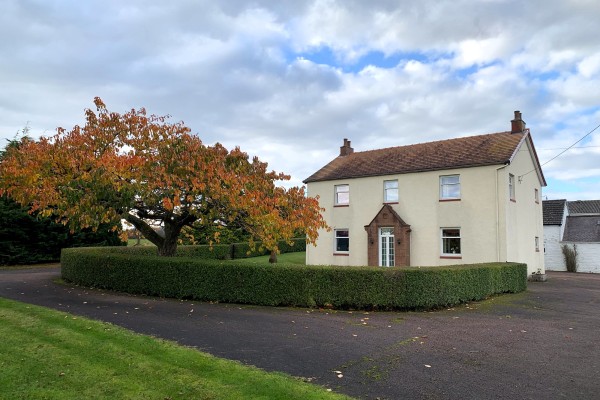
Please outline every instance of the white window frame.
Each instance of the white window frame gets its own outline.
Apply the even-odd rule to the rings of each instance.
[[[395,248],[394,241],[395,243],[394,227],[382,227],[378,229],[379,246],[379,266],[390,267],[395,266]],[[384,260],[383,254],[383,250],[384,246],[386,249],[386,260]]]
[[[345,228],[341,228],[339,229],[335,229],[334,232],[334,253],[339,254],[348,254],[349,252],[349,239],[350,241],[349,229]],[[347,239],[348,241],[348,250],[338,250],[339,246],[338,245],[338,239]],[[346,232],[346,236],[340,235],[338,235],[338,232]]]
[[[440,200],[461,200],[461,189],[460,174],[454,174],[452,175],[441,175],[439,178],[439,196]],[[456,185],[458,188],[458,196],[449,196],[451,195],[445,196],[444,193],[444,187],[451,187]],[[444,182],[445,178],[457,178],[457,182],[453,182],[449,183],[448,182]]]
[[[334,188],[334,205],[349,205],[349,184],[343,184],[339,185],[335,185]],[[343,193],[347,193],[347,200],[345,201],[339,201],[339,194]],[[341,190],[345,188],[347,190]]]
[[[383,182],[384,198],[384,203],[396,203],[400,200],[399,199],[398,180],[396,179],[394,180],[384,180]],[[395,198],[390,198],[389,194],[394,193],[395,191]],[[388,183],[393,184],[395,183],[395,186],[387,187]]]
[[[515,177],[513,174],[509,174],[509,199],[512,201],[516,201],[515,186]]]
[[[440,229],[440,235],[441,239],[440,243],[441,247],[440,252],[442,256],[449,257],[462,257],[462,244],[461,227],[444,227]],[[444,250],[444,239],[459,239],[459,251],[454,253],[452,252],[446,253]],[[458,236],[452,236],[444,235],[444,231],[448,230],[458,230]]]
[[[535,251],[538,252],[540,251],[539,241],[539,237],[537,235],[535,238]]]

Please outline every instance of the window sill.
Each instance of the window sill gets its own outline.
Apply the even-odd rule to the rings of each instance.
[[[516,203],[516,200],[514,199],[510,199],[511,202]]]
[[[337,204],[335,205],[333,206],[335,207],[349,207],[349,204]]]
[[[393,205],[398,204],[400,203],[398,202],[384,202],[383,204]]]
[[[349,253],[333,253],[334,256],[349,256]]]
[[[461,201],[460,197],[455,199],[439,199],[439,202],[452,202]]]
[[[443,255],[439,257],[441,258],[439,259],[462,259],[462,255]]]

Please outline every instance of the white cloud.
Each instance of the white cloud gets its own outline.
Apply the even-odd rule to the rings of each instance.
[[[595,36],[600,2],[579,0],[534,2],[484,1],[393,1],[328,0],[271,2],[266,0],[217,2],[192,0],[177,2],[149,1],[36,2],[7,1],[0,16],[0,36],[11,39],[0,42],[0,78],[0,138],[10,138],[29,121],[33,134],[52,134],[57,126],[69,127],[83,122],[83,109],[92,106],[93,96],[101,96],[111,110],[122,111],[145,106],[151,114],[171,114],[174,120],[182,120],[207,143],[219,141],[230,147],[235,145],[270,162],[272,167],[292,174],[296,184],[337,155],[343,137],[351,138],[356,151],[509,129],[512,112],[519,108],[532,131],[538,149],[567,147],[600,121],[596,87],[600,87],[600,44]],[[555,184],[588,176],[579,188],[587,195],[595,190],[583,184],[598,176],[593,165],[599,154],[589,151],[564,155],[544,169]],[[336,59],[318,64],[298,56],[327,49]],[[374,51],[391,58],[396,65],[380,65]],[[538,150],[542,162],[556,154],[555,150]],[[590,138],[597,144],[599,133]]]

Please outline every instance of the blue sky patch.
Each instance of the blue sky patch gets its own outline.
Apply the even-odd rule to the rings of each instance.
[[[394,68],[399,64],[403,62],[414,60],[425,63],[432,60],[424,53],[416,52],[401,52],[387,55],[380,51],[372,51],[355,60],[349,62],[338,57],[330,47],[323,46],[313,51],[302,53],[288,53],[289,59],[303,58],[317,64],[322,64],[338,68],[347,73],[357,73],[363,70],[366,66],[372,65],[381,68],[389,69]]]

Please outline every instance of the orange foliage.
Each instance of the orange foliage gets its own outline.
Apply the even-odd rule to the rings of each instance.
[[[0,165],[0,195],[5,193],[22,204],[26,204],[43,215],[54,215],[58,220],[77,228],[96,228],[102,223],[111,223],[118,230],[122,218],[134,225],[151,241],[159,246],[159,254],[170,255],[174,253],[178,236],[184,226],[220,223],[242,226],[268,249],[276,251],[278,240],[289,240],[297,229],[304,228],[309,243],[315,243],[319,229],[327,229],[317,200],[306,196],[303,188],[286,189],[275,185],[277,181],[290,180],[288,175],[267,170],[267,164],[247,155],[238,148],[229,151],[219,144],[207,146],[182,123],[167,123],[167,117],[147,116],[144,109],[132,110],[124,114],[109,112],[100,98],[95,98],[96,111],[85,110],[86,123],[69,131],[58,127],[56,135],[36,141],[23,141],[19,147],[8,149]],[[148,225],[148,221],[159,222],[166,228],[164,237],[160,236]]]

